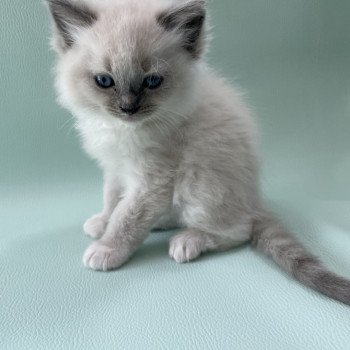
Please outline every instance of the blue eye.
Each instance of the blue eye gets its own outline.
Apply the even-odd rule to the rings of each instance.
[[[115,85],[115,83],[112,77],[106,74],[99,74],[95,76],[95,78],[96,84],[102,88],[109,88]]]
[[[150,75],[146,77],[145,76],[143,83],[144,87],[148,88],[149,89],[154,89],[158,88],[161,84],[163,80],[163,79],[161,76],[157,75]]]

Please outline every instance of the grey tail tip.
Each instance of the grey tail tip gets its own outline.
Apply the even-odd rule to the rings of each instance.
[[[333,299],[350,306],[350,280],[342,277],[330,271],[321,263],[319,259],[310,253],[284,228],[282,224],[271,215],[267,213],[259,216],[255,221],[253,227],[252,245],[269,257],[283,269],[301,283]]]

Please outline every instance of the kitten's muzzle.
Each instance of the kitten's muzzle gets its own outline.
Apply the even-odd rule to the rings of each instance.
[[[136,113],[140,110],[140,106],[132,107],[125,107],[119,106],[120,110],[125,113],[129,115],[132,115]]]
[[[139,111],[140,107],[140,96],[139,94],[128,91],[121,96],[119,104],[119,107],[121,111],[129,115],[135,114],[135,113]]]

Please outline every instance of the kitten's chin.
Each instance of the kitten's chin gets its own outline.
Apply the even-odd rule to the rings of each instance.
[[[136,123],[144,121],[148,119],[154,115],[156,111],[156,109],[151,109],[143,111],[139,111],[133,114],[122,113],[118,112],[108,112],[112,119],[113,118],[121,121],[127,123]]]

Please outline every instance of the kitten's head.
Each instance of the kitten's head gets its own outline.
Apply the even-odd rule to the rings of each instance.
[[[196,66],[203,53],[205,46],[205,31],[203,27],[205,19],[205,0],[178,1],[174,4],[160,0],[101,0],[92,2],[65,0],[46,0],[54,22],[53,48],[59,53],[57,72],[57,85],[61,102],[75,112],[84,110],[88,115],[109,120],[137,121],[185,103],[192,94]]]

